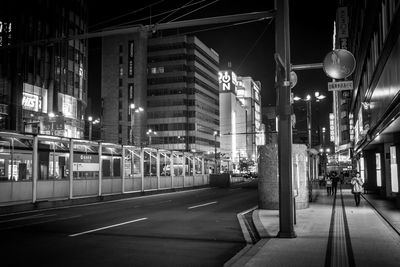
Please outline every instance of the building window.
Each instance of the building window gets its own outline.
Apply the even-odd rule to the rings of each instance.
[[[121,66],[119,69],[119,74],[122,78],[123,74],[123,69]]]
[[[391,178],[392,192],[396,192],[395,193],[399,192],[398,177],[398,170],[397,161],[396,150],[396,146],[390,146],[390,160],[391,174]]]
[[[376,153],[375,155],[376,157],[376,174],[377,186],[380,187],[382,186],[381,168],[381,157],[380,153]]]

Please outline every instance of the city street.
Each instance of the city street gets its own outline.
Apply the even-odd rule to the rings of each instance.
[[[100,203],[55,209],[27,212],[0,217],[2,266],[165,266],[221,266],[246,245],[236,214],[257,206],[257,188],[239,188],[221,189],[211,188],[120,200],[104,203]]]

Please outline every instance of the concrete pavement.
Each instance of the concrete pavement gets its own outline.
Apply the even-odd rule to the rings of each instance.
[[[262,239],[252,247],[243,252],[224,266],[308,266],[400,266],[400,236],[399,232],[400,220],[400,210],[395,208],[389,200],[382,200],[373,195],[363,195],[360,206],[356,208],[354,199],[349,189],[338,190],[337,196],[327,196],[325,189],[313,189],[314,200],[307,209],[297,211],[295,230],[298,237],[293,239],[277,238],[276,236],[279,230],[279,220],[278,211],[257,210],[253,211],[253,221]]]

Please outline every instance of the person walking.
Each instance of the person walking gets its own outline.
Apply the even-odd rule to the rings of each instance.
[[[332,195],[332,181],[330,177],[328,176],[327,176],[325,181],[326,183],[327,194],[328,196]]]
[[[363,187],[362,187],[364,183],[360,176],[360,173],[358,172],[357,171],[356,176],[353,177],[351,181],[352,187],[352,192],[354,195],[356,206],[359,206],[360,202],[360,198]]]
[[[337,187],[339,180],[339,178],[336,172],[333,172],[332,176],[331,180],[332,178],[332,194],[336,196],[337,191]]]

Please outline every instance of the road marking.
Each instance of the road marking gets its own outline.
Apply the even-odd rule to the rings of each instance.
[[[73,237],[90,233],[103,230],[106,229],[116,227],[123,225],[140,221],[146,220],[149,218],[142,218],[138,219],[121,223],[112,225],[99,228],[82,232],[74,234],[69,235],[69,237]]]
[[[213,201],[215,202],[211,202],[207,203],[194,206],[190,207],[188,207],[188,209],[192,209],[196,208],[210,205],[218,203],[217,201]]]
[[[167,195],[170,194],[176,194],[191,193],[197,191],[210,190],[214,188],[200,188],[198,189],[194,189],[186,190],[175,192],[170,192],[158,194],[149,195],[145,196],[132,197],[114,200],[98,202],[83,204],[82,204],[67,206],[52,208],[48,208],[37,210],[33,210],[18,212],[4,214],[0,214],[0,217],[2,217],[21,214],[25,214],[52,210],[71,209],[69,208],[83,207],[97,205],[102,205],[110,203],[120,202],[133,200],[145,198],[149,198]],[[84,198],[88,198],[86,197],[81,197]]]

